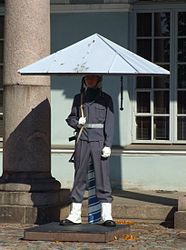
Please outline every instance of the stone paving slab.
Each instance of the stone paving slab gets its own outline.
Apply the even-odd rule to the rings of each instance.
[[[100,224],[86,224],[76,225],[60,226],[58,222],[52,222],[54,223],[50,223],[38,226],[35,226],[25,230],[24,233],[24,239],[27,240],[35,240],[52,241],[75,242],[97,242],[102,243],[112,241],[116,238],[118,239],[119,238],[125,234],[129,234],[130,230],[130,226],[128,225],[118,225],[115,227],[106,227]]]
[[[106,243],[86,243],[74,242],[44,241],[33,241],[23,240],[24,234],[24,230],[35,225],[31,225],[5,224],[0,224],[0,250],[63,250],[61,249],[68,250],[115,250],[117,249],[126,250],[186,250],[186,231],[180,230],[176,230],[172,228],[166,228],[160,225],[156,224],[135,223],[130,225],[131,231],[129,235],[124,235],[120,238],[110,242]]]

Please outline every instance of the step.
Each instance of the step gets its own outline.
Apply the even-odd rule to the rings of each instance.
[[[184,193],[165,191],[161,190],[155,191],[128,190],[126,191],[118,190],[114,190],[113,193],[112,214],[114,219],[117,220],[123,219],[128,220],[155,223],[173,223],[174,219],[174,214],[177,210],[178,197]],[[88,212],[88,205],[87,198],[89,193],[85,192],[85,195],[82,208],[82,217],[86,219]],[[69,206],[65,206],[61,211],[61,217],[63,218],[69,214],[70,208]]]

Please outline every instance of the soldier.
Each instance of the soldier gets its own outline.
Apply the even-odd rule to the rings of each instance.
[[[90,163],[94,165],[96,184],[96,194],[98,199],[101,203],[101,215],[104,226],[116,226],[111,214],[112,206],[112,199],[109,172],[109,157],[111,154],[111,149],[114,127],[114,115],[112,98],[107,94],[101,90],[101,86],[102,76],[95,74],[83,76],[82,83],[81,93],[75,96],[74,99],[72,109],[70,114],[66,120],[68,125],[75,129],[79,134],[78,142],[76,141],[74,158],[75,172],[74,182],[71,194],[72,207],[69,216],[64,220],[60,221],[60,225],[64,225],[81,224],[81,212],[84,190],[85,192],[88,169]]]

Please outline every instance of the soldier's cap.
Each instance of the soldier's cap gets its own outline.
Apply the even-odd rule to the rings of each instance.
[[[102,75],[98,74],[94,73],[96,74],[91,73],[89,74],[87,74],[82,77],[84,78],[89,76],[92,77],[90,76],[95,76],[99,77],[100,80],[102,80]]]

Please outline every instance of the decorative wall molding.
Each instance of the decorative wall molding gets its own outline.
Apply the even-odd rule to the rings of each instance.
[[[71,5],[63,4],[52,4],[51,7],[51,13],[80,13],[87,12],[85,13],[94,12],[127,12],[130,10],[131,6],[130,4],[125,3],[123,4],[69,4]]]

